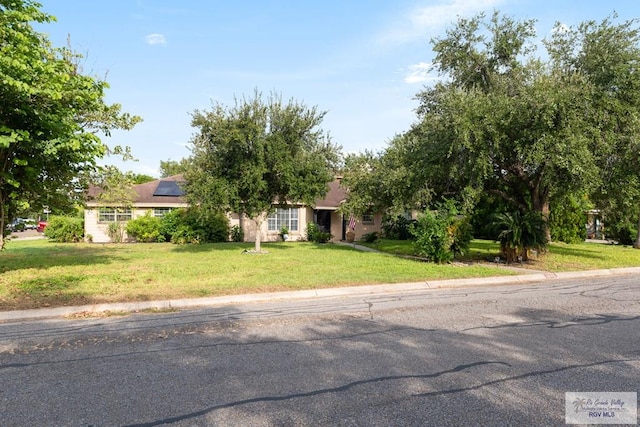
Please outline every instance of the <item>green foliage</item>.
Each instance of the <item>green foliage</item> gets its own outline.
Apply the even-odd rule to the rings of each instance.
[[[379,234],[376,232],[371,232],[363,235],[362,238],[363,242],[368,243],[373,243],[377,241],[379,237]]]
[[[162,219],[152,216],[150,212],[147,212],[144,216],[128,221],[126,227],[127,235],[139,242],[160,242],[165,241],[165,237],[161,232]]]
[[[445,216],[429,211],[425,211],[412,226],[411,230],[414,240],[414,249],[416,254],[426,258],[435,263],[443,263],[453,260],[454,255],[450,248],[452,242],[448,230],[449,221]]]
[[[222,213],[208,210],[198,207],[193,207],[186,209],[182,208],[173,210],[164,216],[160,222],[159,233],[167,241],[180,244],[191,243],[204,243],[223,242],[228,241],[229,233],[229,225],[227,217]]]
[[[256,221],[276,203],[286,204],[290,201],[312,204],[316,198],[324,196],[333,177],[333,170],[339,159],[338,149],[319,128],[325,113],[292,101],[285,104],[279,97],[273,95],[265,102],[257,91],[252,98],[239,101],[231,108],[218,104],[209,111],[194,111],[192,125],[198,130],[192,141],[193,153],[193,168],[187,172],[187,196],[191,203],[210,209],[221,209],[243,214]],[[256,252],[260,249],[259,232],[256,239]]]
[[[123,223],[118,221],[114,221],[107,224],[107,233],[112,243],[120,243],[124,241],[124,237],[125,227]]]
[[[530,250],[541,250],[546,248],[548,242],[545,233],[545,220],[538,212],[528,211],[523,214],[518,211],[510,213],[500,213],[495,215],[492,222],[498,236],[497,240],[500,242],[502,254],[508,263],[517,261],[520,256],[522,260],[528,260]]]
[[[586,199],[570,195],[557,203],[553,204],[550,216],[549,223],[552,241],[558,241],[568,243],[578,243],[584,241],[585,237],[585,226],[587,222],[587,216],[586,212],[590,206],[586,203]]]
[[[244,240],[244,232],[240,226],[238,225],[234,225],[231,229],[231,240],[234,242],[243,242]]]
[[[95,160],[117,150],[110,150],[100,139],[98,134],[110,135],[113,129],[131,129],[140,119],[121,112],[119,104],[107,105],[104,100],[107,82],[82,73],[82,57],[69,49],[53,47],[44,33],[37,32],[32,25],[46,24],[56,19],[40,10],[41,5],[31,0],[18,0],[3,3],[0,15],[0,135],[0,229],[4,229],[3,222],[15,218],[17,211],[26,205],[39,210],[41,206],[48,206],[53,210],[68,207],[78,200],[86,183],[84,178],[97,167]],[[0,235],[0,247],[4,247],[4,239]]]
[[[51,216],[47,222],[47,226],[44,231],[44,235],[49,239],[56,242],[65,243],[75,243],[83,240],[84,232],[84,220],[80,218],[75,217],[55,216]]]
[[[417,221],[409,227],[414,240],[414,249],[416,254],[426,258],[433,262],[440,263],[452,261],[455,256],[466,254],[473,236],[469,220],[465,217],[458,214],[458,210],[452,201],[441,203],[435,212],[428,210],[421,214]]]
[[[287,227],[283,225],[280,230],[279,233],[279,235],[284,242],[288,236],[289,232],[288,227]]]
[[[326,243],[330,241],[332,237],[330,233],[322,231],[318,225],[314,223],[307,223],[307,240],[311,242],[320,243]]]
[[[383,220],[382,229],[383,234],[386,239],[399,240],[408,240],[412,238],[411,231],[411,226],[416,220],[408,219],[403,215],[399,215],[395,217],[389,216],[385,216]]]
[[[623,245],[634,245],[637,237],[637,224],[628,220],[628,219],[615,216],[609,216],[606,220],[606,234],[607,238],[614,240]]]
[[[184,158],[179,161],[170,160],[164,161],[160,161],[160,165],[159,169],[161,178],[165,178],[176,175],[181,174],[185,174],[189,169],[191,165],[191,159],[187,158]]]

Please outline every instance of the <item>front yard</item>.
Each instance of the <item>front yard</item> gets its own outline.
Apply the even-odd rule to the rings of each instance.
[[[56,244],[44,240],[30,241],[16,241],[8,242],[5,252],[0,253],[0,311],[48,306],[77,305],[110,302],[156,300],[289,290],[385,283],[395,283],[433,279],[476,277],[515,274],[507,269],[481,265],[463,267],[456,265],[437,265],[398,258],[384,253],[361,252],[347,246],[328,244],[322,245],[305,242],[264,243],[262,247],[270,253],[261,255],[242,253],[253,248],[253,244],[229,243],[181,246],[170,244]]]
[[[44,240],[8,242],[6,251],[0,253],[0,310],[7,310],[114,302],[157,300],[358,285],[518,274],[512,270],[490,262],[498,252],[497,243],[474,239],[467,263],[439,265],[393,256],[387,253],[361,252],[345,245],[298,242],[265,243],[262,247],[270,253],[257,255],[242,252],[253,248],[253,244],[224,243],[189,246],[167,244],[56,244]],[[595,244],[566,245],[552,244],[548,254],[522,267],[539,270],[560,271],[640,266],[640,251],[625,247]],[[380,250],[406,254],[410,253],[410,242],[383,241],[373,246]]]

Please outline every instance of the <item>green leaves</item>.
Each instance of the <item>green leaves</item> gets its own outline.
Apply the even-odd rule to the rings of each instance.
[[[119,104],[107,105],[104,101],[104,91],[108,86],[104,81],[83,74],[81,68],[82,57],[67,48],[54,48],[45,35],[33,30],[32,22],[44,23],[54,21],[53,17],[39,11],[40,4],[29,0],[17,0],[0,4],[0,217],[12,218],[19,204],[28,203],[37,209],[41,205],[55,206],[79,196],[83,182],[79,179],[93,170],[97,158],[104,156],[109,151],[96,132],[107,134],[114,129],[129,129],[139,122],[139,118],[122,112]]]
[[[193,168],[187,171],[187,194],[191,202],[247,214],[251,218],[256,218],[269,211],[274,203],[286,204],[295,203],[312,204],[315,199],[326,194],[328,182],[333,179],[333,169],[339,157],[339,147],[333,145],[319,127],[325,114],[292,100],[285,104],[279,96],[273,94],[265,101],[257,90],[251,98],[243,98],[230,107],[218,104],[208,111],[194,111],[192,124],[198,131],[192,140],[193,150]]]

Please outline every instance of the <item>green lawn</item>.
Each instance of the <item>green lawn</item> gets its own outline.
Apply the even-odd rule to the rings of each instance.
[[[521,266],[525,268],[556,272],[582,270],[603,269],[640,266],[640,251],[628,246],[615,245],[598,243],[586,243],[574,244],[552,243],[547,247],[547,252]],[[462,259],[466,261],[492,261],[500,252],[498,243],[492,241],[476,239],[470,243],[470,252]],[[375,243],[363,245],[393,254],[404,255],[413,255],[412,241],[387,240],[381,239]]]
[[[0,256],[0,310],[106,302],[168,299],[342,286],[400,282],[513,274],[508,270],[482,265],[463,267],[455,265],[435,265],[414,260],[402,259],[383,253],[360,252],[350,247],[331,244],[320,245],[306,242],[283,242],[262,244],[267,254],[245,254],[244,249],[253,249],[253,244],[230,243],[180,246],[169,244],[59,244],[38,240],[34,241],[9,241]]]
[[[253,248],[252,244],[229,243],[186,246],[168,244],[60,244],[38,241],[8,241],[5,252],[0,252],[0,310],[6,310],[94,303],[169,299],[344,286],[516,274],[513,270],[493,266],[490,262],[499,252],[495,242],[476,240],[472,242],[470,255],[463,261],[472,261],[471,265],[456,263],[449,265],[436,265],[383,253],[361,252],[348,246],[329,244],[321,245],[305,242],[283,242],[262,244],[267,254],[247,254],[244,250]],[[547,254],[523,266],[537,270],[560,271],[640,266],[640,251],[626,247],[597,244],[562,245],[552,243]],[[410,254],[410,242],[383,241],[371,246],[380,250],[404,254]]]

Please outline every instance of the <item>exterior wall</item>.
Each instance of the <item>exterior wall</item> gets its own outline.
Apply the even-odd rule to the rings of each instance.
[[[95,206],[87,206],[84,213],[85,227],[85,237],[91,235],[93,243],[104,243],[111,242],[107,232],[109,222],[99,222],[99,207]],[[173,208],[186,207],[186,204],[175,204],[171,205],[156,206],[152,205],[145,205],[137,206],[132,208],[132,219],[134,219],[145,215],[146,213],[154,208]],[[124,242],[130,241],[129,240],[125,230],[124,235]],[[126,230],[126,222],[123,222],[125,228]]]
[[[363,235],[373,232],[380,232],[382,229],[382,214],[373,214],[373,223],[364,224],[361,217],[357,218],[356,223],[355,230],[355,240],[361,240]]]
[[[229,215],[230,220],[229,223],[230,227],[237,225],[244,229],[244,242],[255,242],[256,238],[256,223],[245,215],[240,219],[238,213],[233,213]],[[309,217],[309,208],[299,207],[298,218],[298,230],[294,231],[290,230],[288,236],[288,241],[298,241],[306,239],[306,223],[313,220],[313,211]],[[281,240],[279,230],[273,231],[268,231],[267,215],[263,215],[261,226],[261,242],[273,242]]]

